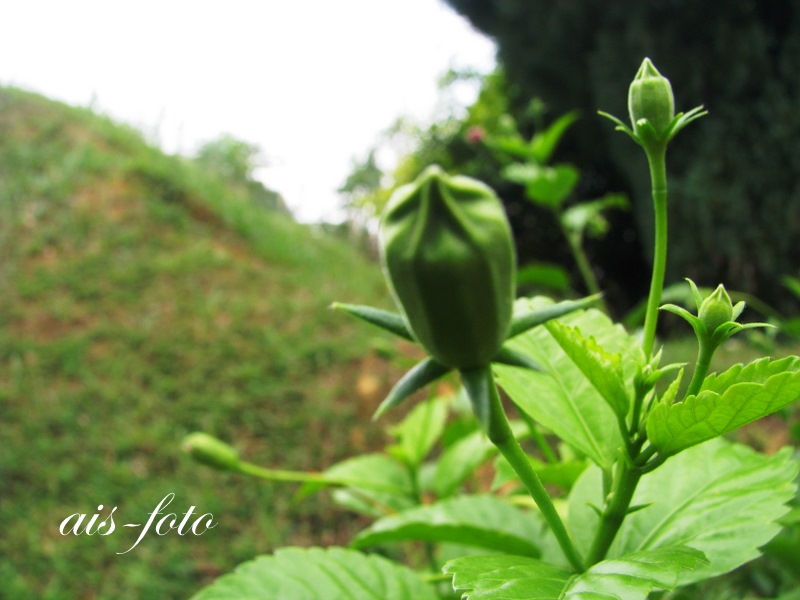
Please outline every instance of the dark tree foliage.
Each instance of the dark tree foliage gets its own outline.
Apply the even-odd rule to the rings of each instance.
[[[532,97],[540,97],[555,115],[578,107],[585,116],[566,141],[564,158],[587,169],[583,177],[604,174],[598,183],[621,184],[631,192],[638,231],[650,249],[651,213],[646,165],[640,149],[593,113],[600,108],[625,119],[627,112],[625,92],[642,58],[648,55],[673,84],[677,111],[704,104],[712,114],[681,133],[671,146],[668,167],[671,177],[669,279],[685,275],[709,286],[725,280],[730,287],[754,293],[785,308],[792,307],[779,284],[781,275],[797,274],[800,267],[800,0],[740,0],[720,3],[691,0],[663,0],[658,2],[587,0],[446,0],[499,44],[499,60],[520,95],[512,101],[520,108]]]

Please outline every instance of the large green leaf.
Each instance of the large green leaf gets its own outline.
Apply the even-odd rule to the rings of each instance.
[[[800,357],[790,356],[777,360],[772,360],[768,357],[760,359],[746,365],[738,364],[719,374],[713,373],[704,380],[701,391],[712,391],[722,395],[733,384],[746,382],[763,383],[772,376],[785,371],[792,372],[800,371]]]
[[[478,496],[459,496],[433,504],[408,510],[401,513],[380,519],[371,526],[357,535],[353,542],[354,547],[366,547],[384,543],[405,541],[452,542],[516,554],[539,557],[540,552],[534,541],[541,535],[543,523],[537,512],[524,512],[495,496],[482,495]]]
[[[617,425],[617,418],[600,394],[575,364],[565,353],[545,327],[537,327],[509,342],[516,349],[527,354],[545,368],[549,373],[538,373],[500,366],[496,367],[499,383],[518,407],[587,457],[603,467],[611,467],[622,442]],[[639,350],[636,342],[621,326],[615,325],[601,311],[593,310],[577,311],[560,319],[565,323],[578,328],[586,336],[593,336],[598,344],[608,352],[631,357]],[[542,307],[548,303],[545,299],[521,300],[519,310]],[[624,374],[626,382],[632,377],[632,372]]]
[[[646,507],[628,515],[609,552],[611,558],[665,547],[688,546],[704,553],[710,564],[681,575],[682,584],[725,573],[759,556],[759,549],[781,530],[776,521],[789,510],[786,504],[794,496],[797,467],[788,448],[772,456],[763,455],[746,446],[717,439],[695,447],[670,459],[663,466],[641,478],[631,505]],[[584,473],[573,488],[569,498],[569,527],[579,551],[587,552],[599,518],[592,506],[602,506],[601,471],[593,467]]]
[[[377,517],[392,511],[404,510],[416,504],[414,486],[407,468],[397,460],[385,454],[374,453],[355,457],[333,465],[324,474],[354,482],[350,487],[334,490],[333,497],[339,504],[354,511]],[[310,484],[303,487],[301,495],[316,491],[324,486]],[[358,486],[359,481],[367,481],[373,484],[379,484],[383,489],[378,491],[371,486]]]
[[[687,448],[731,431],[777,411],[800,398],[800,359],[790,357],[778,361],[760,360],[745,367],[739,365],[720,375],[707,378],[698,396],[690,396],[682,402],[675,404],[661,403],[654,408],[647,420],[647,431],[649,440],[663,456],[673,455]]]
[[[352,550],[339,548],[319,549],[285,548],[276,551],[274,555],[258,557],[239,566],[234,572],[224,576],[208,587],[193,596],[193,600],[435,600],[439,597],[433,589],[410,570],[381,557],[368,555]]]
[[[672,589],[678,584],[680,573],[694,569],[705,562],[701,552],[684,547],[671,547],[636,553],[631,555],[598,563],[579,576],[568,571],[535,559],[508,555],[494,556],[467,556],[447,562],[444,571],[454,575],[454,589],[465,593],[465,599],[473,600],[645,600],[651,590]]]
[[[444,398],[434,398],[417,404],[403,420],[403,421],[391,429],[391,433],[398,439],[398,445],[392,448],[392,454],[414,466],[420,465],[441,436],[445,426],[447,418],[449,401]]]
[[[496,453],[496,448],[487,438],[483,431],[476,431],[465,436],[444,450],[436,463],[433,488],[438,497],[442,498],[452,495],[471,476],[475,469]]]
[[[584,336],[578,328],[565,325],[556,321],[546,324],[547,329],[562,349],[570,358],[619,417],[624,418],[627,414],[630,402],[625,386],[622,364],[622,358],[620,354],[612,354],[603,349],[594,338]]]

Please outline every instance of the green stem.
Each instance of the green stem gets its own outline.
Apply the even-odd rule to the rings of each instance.
[[[296,471],[269,469],[245,462],[240,462],[236,469],[241,473],[257,477],[265,480],[296,483],[313,483],[330,486],[357,487],[392,493],[404,493],[402,489],[392,486],[373,482],[366,480],[360,480],[336,477],[332,477],[321,473],[312,473]]]
[[[665,155],[665,148],[659,150],[646,152],[650,169],[655,225],[655,239],[652,275],[650,289],[646,311],[642,348],[648,359],[652,354],[655,338],[655,333],[665,274],[667,251],[667,185]]]
[[[491,371],[487,368],[489,380],[490,405],[488,412],[489,420],[487,426],[487,434],[489,438],[512,467],[526,487],[547,521],[568,561],[577,572],[584,572],[583,562],[572,541],[551,499],[533,468],[529,459],[514,436],[507,419],[496,387],[491,377]]]
[[[621,463],[618,477],[610,496],[610,500],[602,514],[601,521],[589,553],[588,564],[593,565],[603,560],[612,544],[627,514],[637,485],[642,474],[640,470],[634,467],[629,467],[626,463]]]
[[[696,395],[699,391],[705,378],[709,371],[711,359],[715,349],[711,343],[699,341],[699,350],[694,373],[691,381],[684,397],[692,395]]]
[[[527,426],[532,438],[541,451],[548,463],[553,464],[558,463],[558,458],[550,445],[540,431],[532,417],[523,411],[520,411],[521,415]]]
[[[572,235],[564,226],[561,222],[560,215],[555,215],[559,221],[563,234],[567,240],[569,246],[580,273],[585,286],[591,295],[598,295],[602,293],[601,289],[582,246],[580,236]],[[601,295],[599,301],[604,312],[609,315],[608,307],[604,298]]]

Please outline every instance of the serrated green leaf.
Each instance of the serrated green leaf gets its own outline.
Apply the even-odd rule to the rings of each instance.
[[[660,397],[658,401],[664,404],[671,405],[676,399],[684,373],[684,369],[682,367],[675,378]]]
[[[646,424],[648,438],[662,456],[670,456],[692,446],[722,435],[777,411],[800,398],[800,371],[781,370],[787,367],[797,367],[800,361],[784,359],[770,363],[762,360],[743,368],[736,367],[717,377],[709,377],[698,395],[689,397],[677,404],[659,404],[651,411]]]
[[[597,464],[610,468],[616,458],[618,449],[622,443],[615,414],[581,371],[564,352],[546,328],[536,328],[510,341],[516,349],[530,356],[547,370],[546,374],[536,373],[500,366],[495,367],[499,383],[519,408]],[[598,343],[609,352],[634,357],[638,351],[637,342],[620,326],[614,325],[605,314],[595,310],[573,312],[560,320],[595,337]],[[517,312],[542,308],[548,304],[545,299],[521,300]],[[627,382],[633,375],[632,371],[623,373]]]
[[[569,582],[561,597],[565,600],[646,600],[650,592],[656,590],[672,590],[679,584],[682,576],[708,564],[702,552],[683,546],[672,546],[632,553],[616,559],[605,560],[593,566],[587,571]]]
[[[234,572],[224,576],[192,597],[196,600],[436,600],[438,596],[430,585],[424,582],[411,570],[381,557],[341,548],[285,548],[276,551],[274,555],[262,556],[240,565]]]
[[[593,337],[585,337],[578,328],[570,327],[556,321],[552,321],[546,324],[547,329],[562,349],[619,417],[624,418],[627,414],[629,407],[629,399],[626,391],[622,367],[621,355],[608,353],[599,345]]]
[[[771,456],[765,456],[743,445],[717,439],[690,449],[670,459],[662,466],[641,479],[632,501],[633,505],[651,504],[626,518],[609,552],[610,558],[666,547],[685,546],[701,551],[709,561],[709,565],[681,575],[681,585],[726,573],[759,556],[759,549],[781,530],[777,521],[789,510],[786,504],[794,496],[795,486],[793,482],[799,468],[788,448]],[[602,480],[600,471],[594,466],[585,472],[572,489],[569,499],[569,528],[579,551],[587,552],[599,519],[589,504],[602,505]]]
[[[417,404],[401,423],[391,428],[390,432],[399,442],[397,447],[401,458],[408,464],[415,466],[419,466],[442,435],[446,423],[449,401],[445,398],[434,398]]]
[[[540,534],[543,526],[542,521],[537,512],[524,512],[495,496],[483,495],[479,496],[459,496],[433,504],[412,509],[380,519],[356,536],[352,543],[354,547],[362,548],[386,543],[407,541],[450,542],[479,547],[516,554],[539,557],[540,552],[534,541]]]
[[[602,561],[578,576],[539,560],[513,556],[471,556],[459,558],[446,563],[444,571],[454,575],[454,589],[465,593],[464,598],[471,600],[645,600],[650,591],[673,589],[678,583],[681,572],[689,571],[704,563],[703,554],[687,547],[671,547],[636,553],[616,559]]]
[[[458,592],[462,592],[464,600],[559,600],[560,595],[572,573],[559,567],[536,559],[510,555],[490,555],[488,556],[472,556],[462,557],[449,562],[444,567],[444,572],[453,575],[453,587]]]
[[[713,373],[704,380],[701,391],[707,390],[722,394],[733,384],[746,382],[763,383],[772,376],[785,371],[792,372],[800,371],[800,358],[795,356],[789,356],[778,360],[772,360],[768,357],[760,359],[746,365],[738,364],[719,374]]]

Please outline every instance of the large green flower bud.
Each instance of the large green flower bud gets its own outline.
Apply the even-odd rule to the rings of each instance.
[[[674,98],[670,82],[659,73],[652,63],[649,58],[645,58],[629,88],[628,105],[633,130],[637,135],[641,135],[639,121],[645,118],[650,124],[659,138],[675,117]]]
[[[388,282],[414,336],[435,360],[448,367],[460,369],[479,367],[488,364],[498,351],[506,338],[512,313],[515,278],[515,260],[511,232],[501,203],[492,190],[480,182],[463,176],[449,177],[436,166],[428,168],[414,183],[399,188],[392,196],[382,216],[380,233],[383,265]]]

